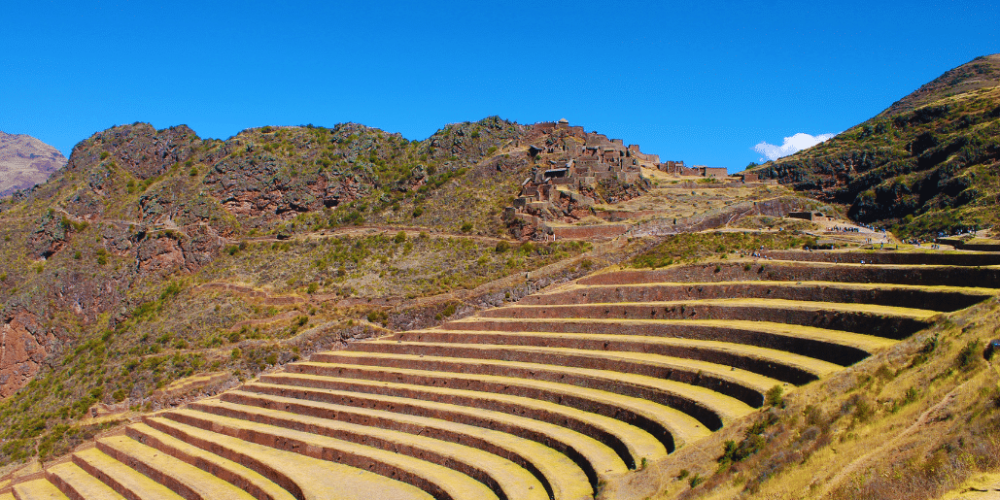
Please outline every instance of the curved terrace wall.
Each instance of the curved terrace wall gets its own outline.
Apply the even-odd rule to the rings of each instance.
[[[966,287],[1000,288],[1000,269],[945,266],[919,267],[882,267],[875,265],[838,264],[820,263],[812,264],[783,261],[756,261],[756,263],[729,263],[681,266],[652,270],[627,270],[605,273],[581,279],[578,283],[585,285],[612,285],[666,282],[782,281],[820,281]]]

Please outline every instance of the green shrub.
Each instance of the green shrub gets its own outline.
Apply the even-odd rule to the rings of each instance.
[[[370,311],[367,316],[367,320],[372,323],[377,323],[386,326],[388,322],[388,316],[386,312],[382,311]]]
[[[955,367],[963,371],[969,371],[977,365],[979,355],[982,350],[980,341],[976,339],[969,342],[960,352],[955,361]]]
[[[939,335],[935,333],[935,335],[925,340],[921,349],[911,363],[911,367],[919,365],[927,361],[932,353],[935,352],[940,343]]]
[[[844,407],[847,409],[853,408],[852,415],[855,423],[866,423],[874,416],[875,410],[864,396],[856,394],[845,403]]]
[[[700,476],[697,472],[689,481],[690,488],[694,488],[706,481],[705,477]]]
[[[763,435],[767,428],[777,422],[777,417],[772,414],[765,414],[764,418],[755,422],[754,424],[747,428],[744,434],[744,439],[737,443],[731,440],[727,440],[724,444],[724,451],[722,456],[717,459],[720,470],[727,468],[730,464],[743,461],[760,451],[767,442]]]
[[[765,405],[770,406],[776,407],[780,407],[784,405],[783,394],[783,388],[779,385],[775,385],[765,393]]]

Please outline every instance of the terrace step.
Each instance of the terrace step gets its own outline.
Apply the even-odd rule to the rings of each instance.
[[[236,461],[268,478],[285,489],[296,498],[335,500],[435,500],[431,495],[411,485],[377,475],[369,471],[306,455],[270,447],[195,427],[161,417],[149,417],[144,420],[150,427],[207,451]]]
[[[611,285],[571,285],[557,291],[528,296],[517,303],[521,305],[549,305],[640,302],[686,301],[740,297],[747,298],[792,300],[809,302],[854,303],[913,308],[943,312],[950,312],[966,308],[995,295],[995,290],[957,287],[930,287],[926,286],[800,281],[729,281],[725,282],[690,282]]]
[[[16,500],[13,494],[14,493],[9,492],[7,493],[0,493],[0,500]]]
[[[168,488],[124,464],[107,455],[95,447],[72,454],[73,463],[123,496],[131,500],[179,500],[183,498]]]
[[[483,359],[552,364],[567,367],[583,368],[641,375],[703,387],[736,399],[752,407],[760,407],[763,403],[763,394],[774,385],[781,385],[778,380],[741,370],[738,376],[727,366],[701,361],[637,352],[619,352],[596,349],[581,349],[557,347],[508,345],[504,344],[464,344],[426,341],[409,342],[389,336],[382,340],[362,343],[353,346],[356,352],[411,355],[450,356],[472,359]]]
[[[46,471],[46,478],[52,483],[71,500],[124,500],[125,498],[109,486],[89,474],[78,466],[71,462],[65,462],[54,466]]]
[[[254,421],[287,427],[302,426],[324,426],[312,432],[345,439],[342,434],[358,432],[350,437],[372,446],[376,440],[391,441],[397,451],[408,440],[404,439],[392,440],[399,433],[415,436],[410,439],[417,445],[429,440],[431,449],[453,449],[457,456],[441,462],[473,461],[481,454],[478,465],[491,466],[495,469],[486,473],[509,476],[524,484],[531,484],[530,480],[516,478],[527,472],[534,476],[554,499],[582,499],[594,497],[590,482],[584,471],[565,455],[533,441],[497,431],[435,418],[420,417],[383,411],[282,397],[243,393],[237,402],[231,397],[224,401],[208,401],[195,405],[193,409]],[[510,463],[518,467],[511,472]],[[477,452],[469,453],[469,446]]]
[[[587,339],[639,339],[660,345],[670,345],[674,341],[712,342],[704,348],[722,345],[764,349],[756,352],[772,363],[792,363],[788,367],[799,367],[808,373],[789,373],[784,377],[798,377],[804,383],[814,380],[816,375],[828,373],[866,358],[872,353],[896,344],[895,340],[822,328],[757,321],[693,320],[673,320],[553,319],[468,318],[451,322],[436,329],[407,332],[396,335],[423,335],[435,332],[532,333],[546,334],[551,333],[582,335],[581,342]],[[780,375],[767,375],[787,381]],[[689,356],[663,353],[684,358]]]
[[[253,497],[244,491],[200,469],[130,438],[126,436],[116,436],[97,440],[97,446],[99,450],[149,477],[187,499],[210,500],[253,500]]]
[[[656,437],[642,429],[614,418],[543,400],[514,395],[433,386],[305,374],[287,373],[269,374],[261,377],[262,383],[284,387],[289,391],[302,388],[345,391],[363,394],[406,398],[466,407],[474,410],[484,410],[532,419],[563,427],[592,437],[601,443],[613,449],[629,468],[633,468],[644,458],[651,460],[659,460],[667,456],[668,449]],[[256,386],[251,385],[248,389],[256,391]]]
[[[13,485],[13,498],[20,500],[70,500],[57,487],[45,479],[37,479]]]
[[[556,487],[529,460],[521,459],[523,463],[535,470],[531,471],[507,458],[467,445],[439,439],[433,431],[434,422],[424,422],[410,432],[389,429],[373,422],[375,415],[359,415],[362,424],[346,421],[349,412],[358,410],[319,403],[307,403],[281,398],[283,406],[292,406],[299,411],[259,407],[215,400],[206,400],[189,405],[191,409],[210,414],[316,434],[408,456],[454,469],[490,486],[503,498],[543,498],[536,493],[544,489],[544,498]],[[573,479],[581,479],[584,487],[588,485],[587,477],[573,463],[557,452],[565,467],[555,467],[555,471]],[[574,489],[569,489],[570,496],[555,497],[574,500],[593,495],[589,489],[582,495],[573,495]],[[557,458],[545,453],[542,446],[535,446],[532,451],[556,463]],[[570,486],[557,482],[558,486]]]
[[[590,437],[557,425],[498,412],[406,398],[365,394],[356,392],[301,388],[256,383],[244,386],[242,390],[230,391],[220,395],[220,400],[240,404],[294,411],[302,404],[324,403],[333,408],[338,408],[339,413],[329,418],[352,418],[360,412],[373,412],[373,423],[380,426],[392,426],[395,430],[412,429],[409,425],[441,426],[465,430],[467,436],[475,436],[487,433],[486,437],[476,437],[476,443],[464,442],[491,449],[499,449],[503,447],[529,448],[533,445],[517,441],[524,440],[541,445],[545,454],[557,451],[575,462],[592,485],[627,472],[627,467],[613,450]],[[519,439],[510,444],[489,442],[505,436],[508,441],[512,436]],[[558,465],[561,460],[557,458],[550,461]]]
[[[658,438],[668,450],[708,435],[711,431],[694,418],[678,410],[639,398],[562,383],[503,376],[440,372],[402,368],[348,364],[307,362],[294,364],[287,367],[290,372],[342,378],[357,378],[375,381],[444,386],[481,392],[508,394],[514,393],[531,398],[554,402],[586,411],[612,417],[641,428]]]
[[[970,251],[952,252],[910,251],[905,252],[893,251],[847,252],[814,252],[792,251],[768,251],[768,256],[781,260],[798,261],[829,262],[835,261],[857,263],[864,259],[867,263],[914,266],[919,265],[977,266],[993,266],[1000,265],[1000,252],[974,252]]]
[[[159,431],[146,424],[132,424],[127,429],[127,435],[137,441],[185,462],[246,491],[259,500],[295,500],[295,497],[279,485],[253,470],[240,464],[204,450]]]
[[[465,335],[473,343],[480,339],[484,343],[500,337],[522,345],[547,345],[558,347],[601,349],[606,347],[607,351],[630,352],[642,352],[670,357],[725,365],[796,385],[805,384],[843,368],[836,364],[810,357],[769,348],[721,341],[636,335],[583,333],[576,333],[575,325],[567,324],[568,333],[563,333],[554,328],[540,327],[538,332],[524,326],[537,326],[530,324],[514,324],[510,331],[487,330],[445,331],[428,330],[419,332],[400,334],[400,338],[428,340],[440,335],[450,339]],[[608,322],[608,331],[620,331],[632,324],[617,325]],[[501,324],[477,325],[498,327],[509,326]]]
[[[809,281],[896,284],[906,285],[962,287],[971,284],[981,288],[995,289],[1000,288],[1000,268],[995,267],[981,268],[953,266],[929,265],[848,264],[840,263],[781,261],[756,262],[745,269],[746,263],[736,262],[682,266],[660,269],[624,270],[605,272],[585,277],[576,282],[580,285],[616,285],[673,282],[769,281]]]
[[[679,410],[693,417],[711,430],[716,430],[724,424],[753,411],[748,404],[710,389],[672,380],[667,380],[647,375],[601,369],[582,368],[534,361],[526,362],[511,360],[446,356],[427,354],[397,354],[388,352],[388,345],[386,351],[375,353],[358,350],[316,353],[312,359],[320,363],[360,364],[368,366],[430,370],[441,372],[510,377],[568,384],[639,398]],[[444,345],[446,352],[450,346]]]
[[[437,499],[458,500],[492,500],[500,498],[490,487],[458,471],[429,462],[396,453],[312,433],[191,410],[181,409],[168,412],[164,416],[177,422],[232,437],[283,450],[290,451],[371,471],[386,478],[402,481],[425,491]],[[537,493],[542,496],[546,496],[544,489],[539,487]]]
[[[531,306],[511,306],[480,312],[481,318],[540,319],[644,319],[648,320],[667,319],[708,319],[760,321],[818,327],[884,337],[899,340],[928,326],[939,313],[927,310],[860,304],[842,304],[770,299],[714,299],[710,300],[633,303],[584,304]]]

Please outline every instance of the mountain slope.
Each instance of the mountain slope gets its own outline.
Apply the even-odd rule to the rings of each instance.
[[[848,215],[858,221],[895,227],[904,236],[927,235],[995,224],[998,217],[995,209],[1000,191],[1000,89],[997,85],[1000,54],[978,59],[949,72],[898,102],[877,117],[855,127],[820,145],[755,168],[760,175],[778,180],[817,198],[849,206]]]
[[[48,458],[61,454],[106,424],[82,423],[95,414],[116,416],[161,406],[194,391],[204,394],[330,344],[371,336],[387,326],[410,329],[523,294],[538,281],[581,271],[589,243],[571,241],[519,243],[510,239],[501,213],[518,194],[519,183],[536,164],[527,153],[530,142],[549,138],[535,128],[491,117],[477,122],[450,124],[422,142],[350,122],[332,127],[267,127],[248,129],[227,140],[203,139],[185,125],[160,130],[143,123],[113,127],[78,143],[67,165],[43,184],[0,200],[0,332],[5,340],[0,367],[0,467],[36,456]],[[546,271],[527,273],[557,263]]]
[[[0,198],[7,196],[17,190],[26,189],[43,182],[54,172],[65,165],[68,160],[56,149],[31,136],[7,134],[0,131]]]
[[[967,63],[946,72],[936,79],[922,86],[916,91],[894,103],[887,109],[878,115],[876,118],[889,117],[908,112],[944,98],[982,88],[988,88],[1000,85],[1000,54],[979,57]]]

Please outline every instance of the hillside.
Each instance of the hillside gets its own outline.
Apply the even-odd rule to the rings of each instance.
[[[132,415],[219,390],[324,347],[381,334],[386,329],[424,326],[522,296],[550,280],[578,275],[609,258],[586,241],[517,241],[501,215],[518,194],[521,180],[540,166],[528,153],[529,145],[547,142],[550,132],[492,117],[477,122],[448,125],[424,141],[408,141],[399,135],[352,123],[326,127],[265,127],[246,130],[227,140],[203,139],[185,125],[159,130],[142,123],[119,126],[95,134],[75,147],[67,165],[44,183],[0,201],[0,326],[4,339],[0,368],[0,465],[58,456],[100,430]]]
[[[51,174],[65,165],[67,160],[59,151],[35,138],[25,135],[14,135],[0,132],[0,198],[8,196],[15,191],[30,188],[45,181]]]
[[[995,208],[1000,190],[1000,120],[999,54],[977,59],[951,71],[898,102],[875,118],[848,130],[820,145],[753,169],[763,176],[793,186],[796,190],[825,201],[846,205],[850,218],[862,222],[894,227],[903,236],[924,236],[992,226],[999,220]]]
[[[979,89],[1000,86],[1000,54],[979,57],[967,63],[946,72],[936,79],[920,87],[919,89],[893,104],[875,118],[890,117],[908,112],[923,106],[945,98]]]

